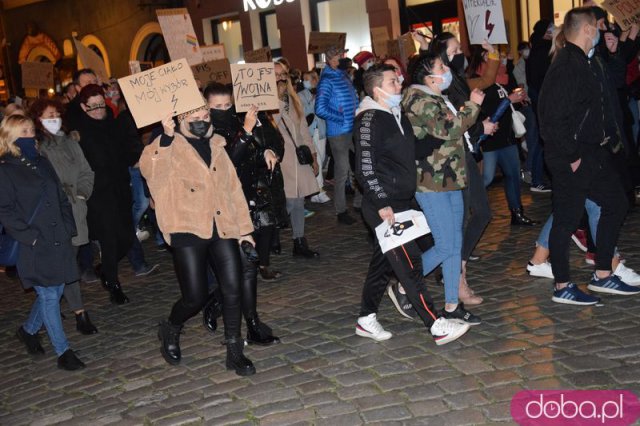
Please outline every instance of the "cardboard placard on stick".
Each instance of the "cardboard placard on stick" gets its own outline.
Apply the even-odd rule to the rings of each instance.
[[[48,89],[54,87],[54,83],[53,64],[46,62],[24,62],[21,64],[22,78],[22,87],[32,89]]]
[[[256,63],[271,62],[273,59],[271,50],[268,46],[256,50],[250,51],[244,51],[244,58],[246,63]]]
[[[602,7],[604,8],[615,17],[615,20],[623,30],[627,30],[634,24],[640,24],[640,6],[637,0],[604,0],[602,3]]]
[[[488,40],[492,44],[508,44],[507,35],[501,0],[486,0],[482,1],[472,0],[462,0],[463,4],[470,44],[475,45],[482,44],[484,40]]]
[[[225,49],[224,44],[215,44],[213,45],[209,45],[201,46],[200,48],[203,58],[203,62],[207,62],[215,60],[218,60],[226,58],[226,53]]]
[[[170,57],[174,61],[185,57],[189,65],[195,65],[203,62],[203,58],[192,22],[191,18],[186,8],[175,8],[173,9],[160,9],[156,10],[157,16]]]
[[[94,51],[76,39],[74,38],[74,43],[79,57],[83,67],[92,69],[95,73],[101,83],[108,83],[109,76],[103,59]]]
[[[403,61],[406,61],[417,52],[415,42],[412,37],[411,33],[406,33],[401,36],[398,40]]]
[[[371,36],[373,49],[373,53],[377,56],[381,58],[387,56],[388,53],[387,48],[387,42],[389,38],[388,28],[385,26],[377,27],[371,28]]]
[[[346,41],[346,33],[324,32],[310,32],[308,49],[308,53],[313,54],[318,54],[325,53],[328,48],[334,46],[344,48]]]
[[[228,84],[232,83],[231,76],[230,64],[227,58],[205,62],[191,67],[195,78],[197,80],[201,83],[203,87],[212,82],[217,82],[223,84]]]
[[[253,104],[261,110],[273,110],[279,108],[279,101],[274,66],[273,62],[260,63],[230,64],[232,79],[235,104],[235,108],[237,112],[247,112]]]
[[[138,128],[144,127],[153,123],[161,121],[170,111],[175,116],[202,106],[204,102],[203,98],[197,86],[191,70],[185,58],[183,58],[146,71],[118,79],[119,84]]]
[[[387,43],[387,55],[390,57],[401,58],[402,56],[400,48],[400,46],[397,39],[395,40],[388,40]]]

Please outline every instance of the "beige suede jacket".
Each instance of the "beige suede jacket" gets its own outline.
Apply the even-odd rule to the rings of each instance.
[[[205,239],[212,237],[214,222],[220,238],[233,239],[252,233],[254,229],[250,217],[247,203],[235,169],[224,148],[226,142],[222,136],[215,135],[210,139],[211,153],[211,164],[208,168],[197,152],[182,135],[176,133],[173,142],[168,147],[160,147],[160,136],[145,148],[140,160],[140,169],[147,182],[154,202],[159,227],[167,243],[171,244],[170,235],[174,233],[190,233]]]

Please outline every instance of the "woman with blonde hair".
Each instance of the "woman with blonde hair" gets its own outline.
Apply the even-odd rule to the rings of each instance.
[[[285,148],[281,166],[283,174],[287,209],[290,216],[293,238],[293,255],[308,258],[313,258],[319,256],[318,252],[309,249],[304,233],[305,218],[304,207],[304,197],[320,192],[315,176],[319,173],[316,150],[309,132],[302,104],[292,85],[289,75],[289,68],[284,60],[275,61],[275,71],[280,101],[279,113],[273,115],[285,143]]]
[[[21,115],[15,115],[6,118],[0,131],[0,221],[8,234],[18,242],[17,266],[18,274],[25,289],[33,288],[37,295],[28,319],[17,331],[16,335],[25,345],[29,354],[35,355],[44,354],[44,350],[39,341],[38,332],[44,324],[52,345],[58,357],[58,367],[67,370],[75,370],[84,367],[84,363],[78,359],[70,348],[62,326],[59,302],[66,284],[79,280],[78,271],[71,239],[77,233],[71,207],[52,165],[46,158],[40,155],[35,137],[35,126],[31,119]]]

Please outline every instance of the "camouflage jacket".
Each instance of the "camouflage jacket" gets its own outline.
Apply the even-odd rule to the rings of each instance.
[[[464,133],[476,122],[481,108],[473,102],[467,101],[456,116],[448,107],[443,97],[432,92],[425,86],[413,85],[405,91],[402,101],[403,108],[412,125],[418,144],[428,136],[440,139],[443,143],[426,158],[416,159],[417,165],[417,192],[439,192],[463,189],[466,185],[466,173],[464,141]]]

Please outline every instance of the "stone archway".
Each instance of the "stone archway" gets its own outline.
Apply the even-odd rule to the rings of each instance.
[[[150,22],[143,25],[137,32],[132,42],[130,52],[129,60],[136,60],[143,61],[145,53],[151,39],[155,36],[162,35],[161,27],[158,22]]]
[[[43,33],[39,33],[35,35],[27,35],[24,39],[21,45],[18,56],[18,63],[21,64],[27,61],[34,61],[41,57],[47,58],[50,62],[55,63],[62,57],[61,53],[55,42],[47,35]]]

